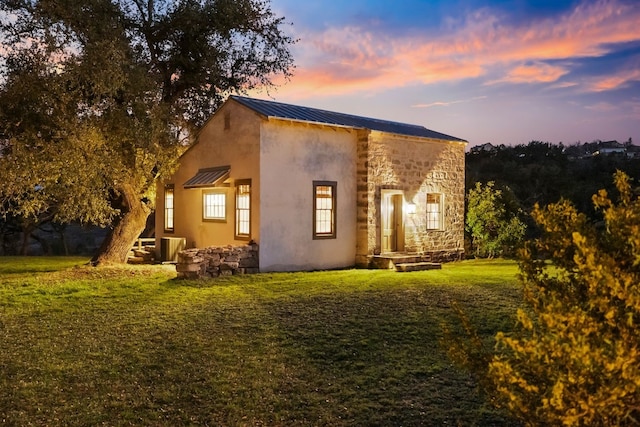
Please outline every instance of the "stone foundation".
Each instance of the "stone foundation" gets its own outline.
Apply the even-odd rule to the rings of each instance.
[[[203,248],[198,248],[183,250],[178,253],[178,261],[176,268],[178,274],[178,278],[193,279],[204,278],[212,278],[237,274],[251,274],[259,272],[259,249],[256,243],[240,246],[218,246]]]

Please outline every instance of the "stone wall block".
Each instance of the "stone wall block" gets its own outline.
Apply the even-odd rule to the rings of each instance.
[[[220,268],[221,272],[223,270],[238,270],[239,266],[239,263],[237,262],[228,262],[224,261],[226,262],[221,263]]]
[[[229,245],[196,249],[190,249],[179,252],[176,266],[176,270],[179,278],[191,279],[202,278],[212,278],[237,274],[254,274],[259,272],[259,246],[252,242],[251,244],[239,246],[233,246]]]

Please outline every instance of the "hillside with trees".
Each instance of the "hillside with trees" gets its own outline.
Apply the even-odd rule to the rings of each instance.
[[[631,139],[624,143],[619,143],[615,141],[580,143],[567,146],[538,141],[512,146],[486,144],[472,148],[466,155],[466,184],[467,192],[479,182],[484,184],[491,181],[495,182],[496,188],[512,195],[518,206],[525,212],[531,212],[536,202],[542,206],[557,202],[562,198],[569,200],[582,212],[586,213],[592,220],[597,216],[590,197],[600,190],[615,191],[612,178],[617,170],[623,171],[637,183],[640,178],[640,147],[633,145]]]
[[[592,222],[602,221],[602,215],[595,210],[592,201],[592,195],[603,189],[612,194],[617,194],[612,178],[616,171],[625,172],[636,185],[640,180],[640,147],[633,145],[631,138],[622,144],[615,141],[580,143],[567,146],[538,141],[512,146],[485,144],[471,148],[466,157],[467,222],[466,227],[468,244],[467,253],[471,255],[490,256],[510,256],[515,254],[516,247],[525,239],[539,235],[540,230],[530,215],[536,205],[544,206],[564,200],[569,201]],[[517,219],[527,225],[526,233],[520,238],[505,239],[505,233],[510,233],[508,223]],[[488,220],[488,212],[501,212],[497,219]],[[489,253],[484,250],[488,237],[494,249]],[[490,189],[499,196],[489,200],[485,193]],[[479,185],[486,186],[481,190]]]

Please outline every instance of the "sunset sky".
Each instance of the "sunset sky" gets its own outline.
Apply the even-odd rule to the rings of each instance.
[[[471,146],[489,142],[496,144],[519,144],[535,140],[569,144],[599,139],[625,141],[630,137],[640,146],[640,0],[582,1],[560,0],[271,0],[272,10],[293,25],[285,27],[287,33],[300,40],[293,49],[296,66],[294,79],[274,91],[252,95],[262,98],[354,114],[416,124],[468,140]]]

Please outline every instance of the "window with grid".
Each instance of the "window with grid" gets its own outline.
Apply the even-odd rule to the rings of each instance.
[[[427,216],[426,221],[426,228],[429,230],[442,230],[442,195],[438,193],[428,193],[426,203],[426,212]]]
[[[331,238],[336,238],[336,182],[320,181],[314,181],[313,186],[314,195],[313,222],[313,235],[314,239]]]
[[[165,187],[164,198],[164,227],[165,231],[170,232],[174,231],[174,189],[173,185],[169,185]]]
[[[236,181],[236,211],[235,222],[236,220],[235,235],[237,239],[248,239],[250,236],[250,216],[251,202],[250,198],[251,192],[251,184],[250,180]]]
[[[208,190],[203,192],[203,219],[211,221],[226,221],[226,191],[222,190]]]

